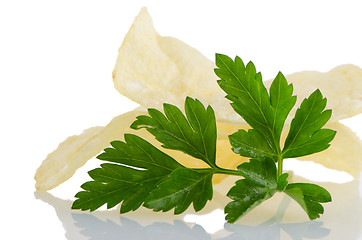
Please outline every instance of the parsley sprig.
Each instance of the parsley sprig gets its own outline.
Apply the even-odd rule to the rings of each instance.
[[[317,218],[324,212],[323,207],[320,203],[331,202],[331,197],[327,190],[315,184],[303,183],[294,183],[288,184],[287,178],[289,174],[283,172],[283,159],[288,158],[300,157],[322,151],[328,148],[336,133],[335,131],[328,129],[322,129],[331,116],[331,110],[324,110],[326,106],[326,100],[318,89],[307,98],[303,100],[291,123],[289,132],[282,148],[281,135],[287,116],[295,104],[296,97],[292,96],[293,86],[287,82],[283,75],[280,71],[272,83],[268,92],[263,83],[261,74],[256,72],[255,65],[251,61],[245,66],[242,60],[237,56],[234,61],[226,55],[216,54],[216,68],[214,73],[221,78],[218,82],[220,87],[227,93],[226,98],[230,100],[232,108],[253,128],[248,131],[241,130],[229,136],[233,151],[241,156],[253,158],[247,163],[242,164],[237,168],[245,179],[237,181],[234,187],[227,194],[233,201],[225,207],[226,218],[229,222],[233,222],[278,191],[282,191],[294,199],[306,212],[311,220]]]
[[[195,169],[183,166],[170,156],[155,147],[145,140],[133,134],[125,134],[124,141],[113,141],[110,148],[106,148],[97,158],[107,162],[88,173],[93,180],[82,184],[83,191],[76,194],[72,208],[92,211],[107,203],[109,209],[121,203],[120,213],[133,211],[142,206],[158,211],[167,211],[174,209],[175,214],[183,213],[192,203],[195,211],[200,211],[213,196],[212,179],[214,174],[236,175],[241,177],[229,191],[227,195],[232,201],[225,206],[226,220],[232,223],[277,192],[284,192],[296,201],[305,211],[310,219],[318,218],[325,211],[320,203],[331,202],[331,197],[328,191],[318,185],[307,183],[288,183],[288,173],[283,173],[283,159],[298,157],[322,151],[328,148],[335,135],[335,131],[322,128],[331,117],[331,110],[325,110],[326,100],[318,89],[302,102],[291,122],[287,138],[281,144],[281,134],[288,116],[296,101],[292,85],[288,84],[282,73],[278,73],[268,92],[263,83],[261,74],[257,72],[254,64],[250,61],[246,66],[238,56],[233,60],[226,55],[216,54],[216,75],[220,78],[218,82],[234,110],[250,125],[251,129],[247,131],[241,129],[229,136],[232,151],[242,156],[250,158],[249,162],[242,163],[235,169],[225,169],[218,166],[216,159],[216,149],[217,131],[215,114],[210,105],[206,107],[198,100],[187,97],[185,101],[185,114],[176,106],[169,104],[163,104],[164,113],[154,109],[148,109],[148,116],[140,116],[132,123],[131,128],[136,129],[144,128],[160,142],[164,148],[180,151],[206,163],[209,167]]]

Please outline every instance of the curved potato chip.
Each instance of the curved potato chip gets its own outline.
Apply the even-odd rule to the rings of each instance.
[[[95,127],[85,130],[82,134],[69,137],[63,142],[62,142],[54,152],[50,153],[37,170],[34,178],[36,181],[36,189],[45,191],[53,188],[64,182],[74,175],[75,171],[86,163],[90,159],[96,155],[109,145],[111,141],[118,139],[123,136],[123,133],[128,130],[131,123],[139,115],[143,113],[142,111],[131,111],[116,117],[105,127]]]
[[[132,26],[125,37],[123,42],[119,50],[118,56],[113,73],[113,79],[115,87],[120,93],[143,106],[161,109],[163,103],[171,103],[183,109],[184,100],[187,95],[198,99],[205,104],[211,105],[216,111],[219,117],[226,119],[241,119],[232,109],[228,101],[225,100],[223,93],[216,82],[217,78],[213,71],[215,64],[204,56],[198,51],[179,40],[171,37],[161,37],[155,30],[147,10],[144,7],[136,18]]]

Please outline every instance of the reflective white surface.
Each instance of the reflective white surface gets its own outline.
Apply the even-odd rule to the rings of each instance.
[[[228,201],[220,192],[232,183],[234,179],[227,179],[224,183],[217,185],[213,201],[203,210],[196,215],[190,208],[186,213],[176,216],[171,213],[156,213],[143,208],[129,214],[119,215],[118,209],[90,213],[70,210],[71,201],[58,198],[46,192],[35,192],[35,197],[39,200],[52,206],[64,228],[67,239],[181,239],[216,239],[220,240],[243,239],[257,239],[261,240],[280,239],[362,239],[362,204],[361,179],[341,184],[331,183],[322,185],[329,190],[333,197],[333,203],[325,205],[325,213],[321,218],[310,222],[301,208],[288,197],[282,194],[278,194],[252,211],[245,217],[233,224],[223,223],[224,215],[219,208]]]
[[[155,213],[143,208],[133,213],[119,215],[117,210],[89,212],[70,211],[71,202],[80,185],[89,179],[86,172],[100,164],[94,158],[77,172],[73,178],[50,192],[36,192],[33,179],[35,171],[49,152],[68,136],[76,134],[89,127],[106,124],[115,116],[134,108],[136,104],[122,96],[114,89],[111,76],[118,49],[134,18],[143,6],[147,6],[159,34],[175,37],[196,48],[212,60],[216,52],[240,56],[244,59],[253,61],[263,74],[264,79],[271,79],[281,70],[285,75],[304,70],[327,71],[338,65],[349,63],[362,67],[362,37],[360,32],[362,20],[360,1],[307,1],[298,2],[286,0],[266,1],[242,1],[238,0],[222,1],[190,1],[143,0],[135,1],[110,1],[68,0],[60,1],[32,0],[0,1],[0,140],[1,152],[0,173],[1,239],[200,239],[326,239],[361,240],[362,223],[361,188],[361,178],[341,184],[331,183],[319,183],[332,192],[333,203],[325,205],[325,214],[317,221],[309,221],[299,206],[279,194],[257,208],[235,224],[225,224],[222,210],[227,202],[224,193],[230,188],[232,181],[216,186],[214,198],[201,213],[188,212],[178,216],[168,213]],[[362,115],[345,122],[362,138]],[[348,158],[335,161],[349,161]]]

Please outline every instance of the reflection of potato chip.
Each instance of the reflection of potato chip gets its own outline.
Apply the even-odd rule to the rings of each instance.
[[[38,169],[35,176],[36,184],[36,188],[39,190],[49,190],[59,185],[71,177],[77,169],[84,165],[87,161],[96,155],[109,145],[111,141],[118,139],[123,136],[123,133],[128,130],[130,125],[138,115],[144,112],[132,111],[114,118],[106,127],[94,127],[86,130],[80,135],[70,137],[60,144],[56,150],[49,154]]]

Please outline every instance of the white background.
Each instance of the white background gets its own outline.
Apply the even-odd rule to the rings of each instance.
[[[1,0],[0,5],[0,132],[1,162],[0,168],[1,208],[1,238],[12,239],[65,239],[63,227],[52,207],[34,197],[34,173],[46,155],[68,136],[81,133],[84,129],[94,126],[107,124],[111,118],[133,108],[136,104],[122,96],[114,89],[111,75],[117,55],[117,50],[135,17],[143,6],[147,6],[157,31],[162,35],[175,37],[196,48],[212,60],[215,52],[240,56],[246,61],[252,60],[266,79],[272,78],[280,70],[286,75],[301,70],[327,71],[338,65],[349,63],[362,67],[362,18],[360,1],[256,1],[135,1],[82,1],[78,0],[48,1],[7,1]],[[82,168],[77,176],[81,179],[61,186],[52,192],[56,196],[66,199],[71,199],[84,181],[87,169]],[[355,126],[354,130],[361,134],[361,129]],[[360,117],[353,120],[360,125]]]

